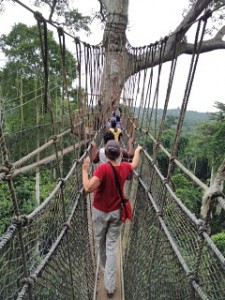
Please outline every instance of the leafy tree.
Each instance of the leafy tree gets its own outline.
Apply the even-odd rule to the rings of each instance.
[[[169,129],[174,128],[177,123],[178,119],[178,116],[176,116],[168,114],[166,117],[166,121],[165,124],[164,129]]]
[[[47,12],[48,10],[48,21],[49,21],[53,24],[59,25],[64,27],[65,25],[73,33],[83,30],[87,32],[87,33],[91,33],[90,32],[89,24],[91,20],[90,16],[85,16],[78,12],[78,10],[72,6],[73,2],[69,0],[63,0],[65,1],[57,0],[33,0],[28,2],[39,8],[44,7]],[[0,0],[0,11],[4,11],[4,3],[10,0]]]
[[[174,186],[177,197],[180,198],[187,208],[198,215],[199,215],[200,208],[201,204],[201,199],[202,195],[200,189],[195,186],[191,181],[187,179],[184,175],[180,174],[175,174],[177,175],[172,176],[172,182]]]
[[[198,160],[199,163],[204,162],[204,164],[208,165],[208,170],[212,167],[218,168],[224,158],[224,154],[225,142],[224,138],[225,134],[225,123],[224,119],[225,105],[217,101],[215,105],[219,111],[211,114],[208,122],[200,124],[189,136],[189,142],[186,148],[185,153],[185,161],[192,157],[192,164]],[[201,179],[207,178],[208,173],[205,169],[199,174]]]
[[[225,232],[219,232],[221,233],[217,233],[211,236],[212,239],[215,244],[223,255],[224,257],[225,255]]]
[[[211,113],[210,116],[211,120],[220,121],[218,122],[225,121],[225,104],[221,102],[215,101],[214,107],[218,109],[218,111],[214,113]]]
[[[21,118],[27,126],[36,125],[36,114],[37,106],[32,104],[37,102],[39,109],[39,113],[43,120],[50,121],[49,116],[43,115],[43,107],[44,79],[43,64],[41,60],[41,54],[39,34],[37,26],[29,27],[20,23],[13,27],[9,35],[2,35],[0,41],[0,48],[9,60],[0,72],[0,77],[2,89],[2,95],[7,116],[7,128],[9,131],[17,129],[16,126],[21,123]],[[54,39],[52,31],[48,31],[48,62],[49,84],[49,88],[52,110],[59,115],[61,109],[62,79],[61,57],[60,48]],[[72,84],[73,80],[76,76],[75,60],[72,54],[67,49],[65,52],[65,60],[67,87],[69,96],[74,97],[75,93]],[[24,104],[31,102],[31,105],[24,105]],[[23,105],[21,106],[21,100]]]
[[[15,191],[17,198],[18,206],[21,214],[28,214],[32,212],[36,206],[35,193],[35,175],[31,174],[24,175],[20,174],[15,177],[14,181],[14,185]],[[0,196],[1,194],[0,201],[0,236],[10,224],[14,213],[11,197],[9,192],[8,185],[4,182],[0,182]],[[55,180],[52,175],[50,170],[46,169],[42,169],[41,175],[40,192],[41,203],[46,199],[49,194],[53,189],[55,184]]]

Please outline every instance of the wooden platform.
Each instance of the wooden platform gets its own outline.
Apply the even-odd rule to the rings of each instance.
[[[121,245],[120,238],[117,244],[117,252],[116,271],[116,289],[114,294],[112,298],[109,299],[118,300],[122,300],[123,299],[122,294],[122,281],[121,262],[121,258],[120,251]],[[106,300],[108,299],[106,291],[104,287],[103,279],[103,275],[101,271],[99,269],[98,279],[98,283],[96,297],[95,299],[98,300]]]

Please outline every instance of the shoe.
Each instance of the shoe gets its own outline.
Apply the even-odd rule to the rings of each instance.
[[[114,296],[114,292],[110,293],[111,292],[107,292],[107,296],[108,298],[112,298]]]

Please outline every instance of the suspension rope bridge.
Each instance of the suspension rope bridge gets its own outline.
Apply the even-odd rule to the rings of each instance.
[[[0,179],[8,191],[8,197],[11,201],[12,218],[0,240],[0,300],[15,299],[57,299],[68,300],[103,299],[102,293],[98,286],[98,263],[94,242],[91,219],[91,197],[83,194],[81,167],[83,159],[90,152],[92,140],[100,147],[104,133],[104,123],[112,107],[100,107],[103,87],[101,80],[104,75],[105,48],[101,46],[92,46],[75,38],[74,43],[76,55],[78,78],[74,78],[77,84],[77,104],[75,112],[68,91],[65,51],[65,32],[59,27],[57,28],[61,53],[62,78],[61,99],[61,115],[53,108],[57,97],[49,87],[49,77],[47,27],[47,21],[39,14],[33,12],[38,24],[43,65],[43,91],[36,98],[37,111],[41,110],[46,119],[37,114],[36,123],[28,129],[23,109],[32,112],[34,108],[33,99],[14,107],[13,111],[24,116],[23,122],[17,131],[4,133],[3,121],[0,127],[0,143],[2,158],[2,165],[0,169]],[[225,200],[221,190],[224,174],[225,162],[222,163],[213,185],[210,189],[190,171],[181,164],[177,157],[178,145],[197,66],[201,47],[209,14],[198,20],[194,44],[195,48],[190,61],[179,118],[174,133],[174,138],[170,153],[162,144],[162,137],[178,61],[178,57],[183,37],[182,30],[176,33],[176,44],[170,64],[163,113],[160,120],[158,114],[159,93],[165,52],[169,37],[145,47],[135,48],[126,45],[132,59],[126,66],[130,71],[131,76],[125,82],[121,98],[123,132],[122,143],[127,147],[129,137],[135,138],[135,144],[152,140],[152,153],[143,150],[140,165],[126,185],[126,195],[131,200],[134,216],[132,222],[123,225],[120,247],[120,272],[121,294],[118,299],[165,299],[169,300],[218,299],[225,299],[225,259],[210,237],[210,215],[214,207],[218,204],[225,210]],[[205,193],[203,198],[204,210],[203,218],[198,218],[190,212],[176,195],[171,184],[171,176],[174,169],[179,170]],[[29,174],[40,181],[46,169],[52,174],[52,188],[45,199],[37,200],[36,208],[25,214],[21,210],[21,200],[19,196],[19,189],[26,189],[25,184],[16,179],[19,174]],[[132,75],[133,67],[141,56],[146,58],[146,65],[150,56],[153,62],[149,68]],[[158,158],[163,153],[168,160],[167,170],[162,173]],[[5,124],[10,118],[11,110],[7,109],[4,113]],[[153,68],[157,65],[155,60],[159,61],[157,72]]]

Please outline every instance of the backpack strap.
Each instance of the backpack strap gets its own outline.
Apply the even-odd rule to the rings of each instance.
[[[114,175],[115,183],[121,199],[121,205],[123,205],[125,201],[124,200],[124,199],[121,189],[117,175],[114,167],[113,167],[112,163],[108,161],[108,162],[110,165],[112,169]]]

